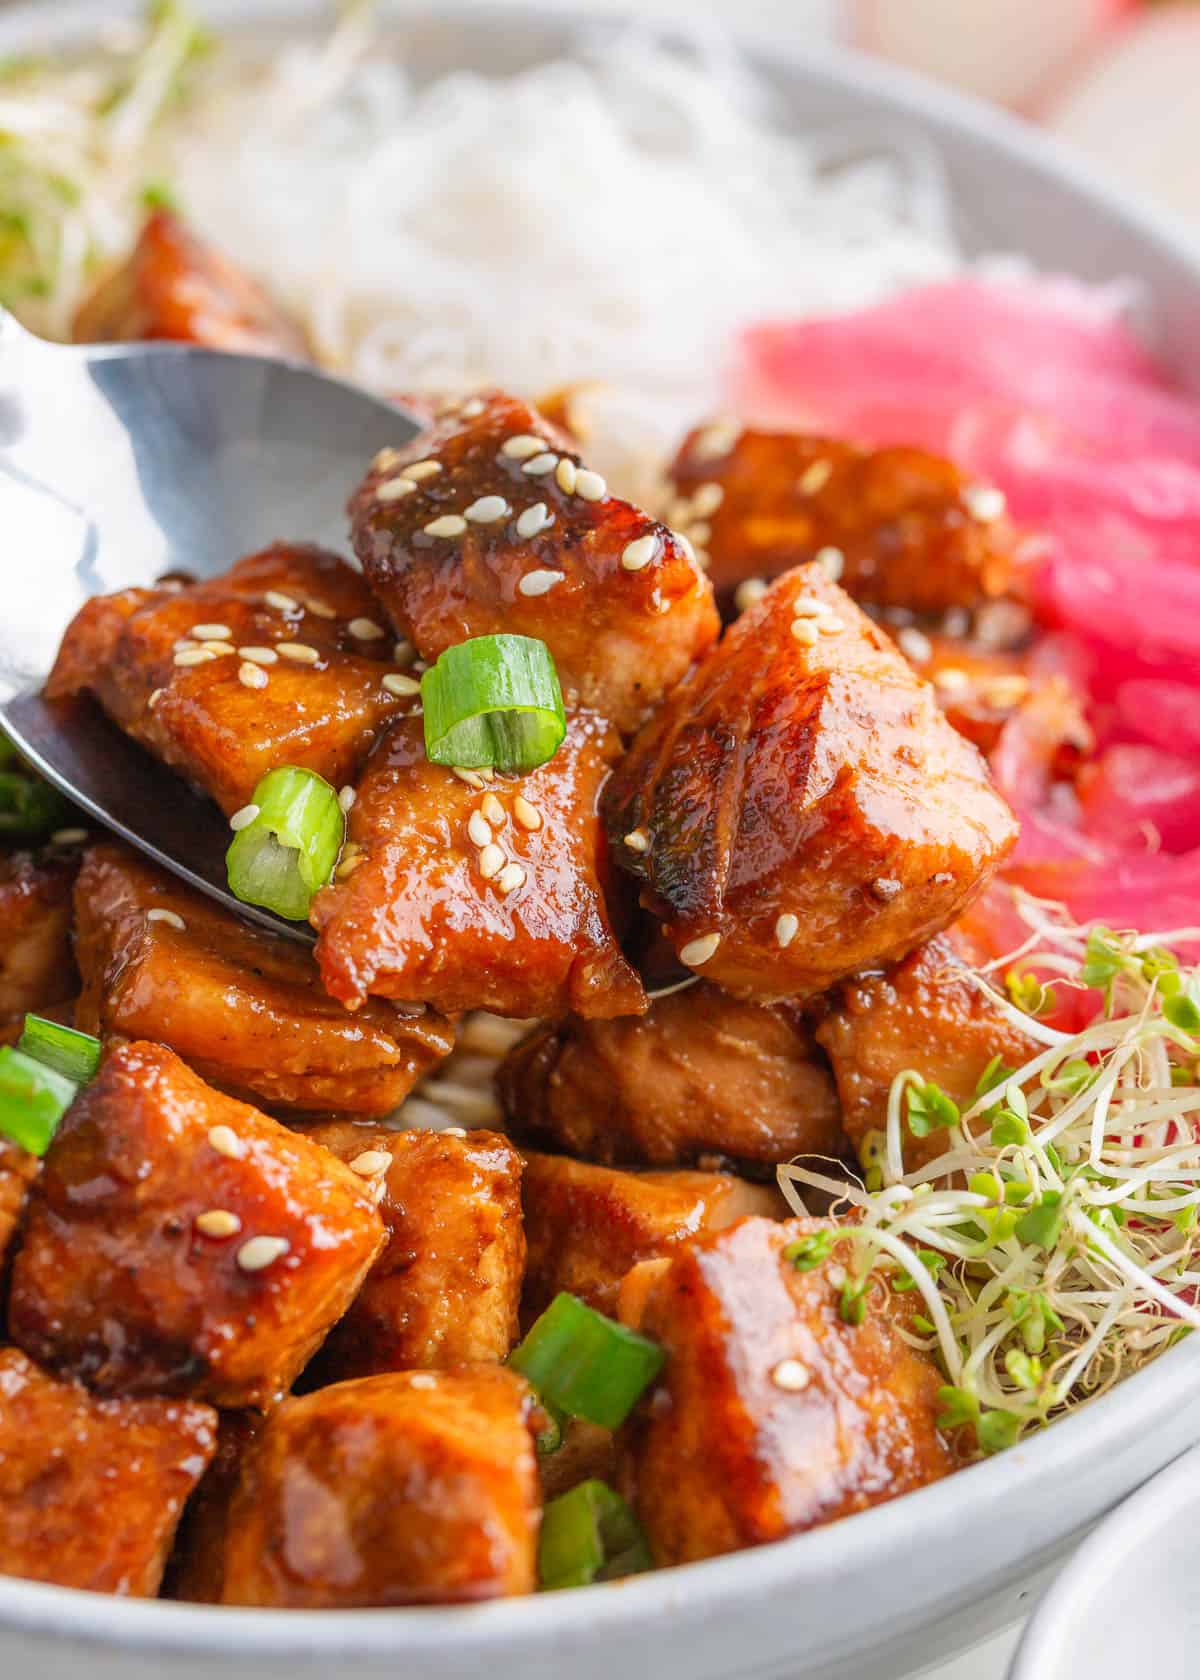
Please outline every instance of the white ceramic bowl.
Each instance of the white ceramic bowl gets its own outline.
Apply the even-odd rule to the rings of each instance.
[[[1200,1345],[1196,1339],[1033,1441],[919,1493],[784,1543],[611,1586],[456,1610],[279,1613],[122,1601],[0,1578],[0,1675],[41,1680],[189,1680],[289,1680],[345,1668],[360,1676],[408,1674],[426,1680],[614,1680],[802,1680],[895,1680],[924,1663],[955,1653],[1016,1618],[1065,1552],[1105,1512],[1200,1437]],[[801,53],[791,42],[772,41],[756,49],[763,72],[785,94],[799,124],[861,118],[926,137],[944,158],[968,247],[1023,249],[1041,264],[1099,280],[1134,274],[1144,283],[1163,345],[1174,364],[1200,391],[1200,256],[1176,231],[1095,180],[1084,169],[1015,122],[897,72],[846,55]],[[502,72],[562,50],[571,26],[534,8],[438,7],[399,22],[410,62],[432,74],[463,61]],[[18,4],[0,13],[0,53],[73,38],[135,5]],[[319,0],[228,0],[200,7],[218,23],[311,24],[322,9]]]
[[[1149,1670],[1155,1680],[1193,1680],[1200,1664],[1200,1451],[1193,1450],[1160,1474],[1098,1527],[1051,1588],[1025,1633],[1008,1680],[1064,1680],[1077,1675],[1092,1680],[1128,1680],[1129,1675]]]

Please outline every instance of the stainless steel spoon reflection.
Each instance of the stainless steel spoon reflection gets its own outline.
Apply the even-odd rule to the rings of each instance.
[[[66,346],[43,343],[0,309],[0,726],[43,775],[95,819],[178,875],[249,918],[303,939],[307,930],[241,904],[228,893],[223,861],[230,834],[218,810],[126,738],[90,703],[47,703],[39,692],[66,626],[87,598],[128,587],[149,585],[170,571],[206,578],[224,571],[234,560],[278,538],[317,542],[345,551],[347,496],[378,448],[410,439],[418,425],[399,409],[305,366],[166,343]]]

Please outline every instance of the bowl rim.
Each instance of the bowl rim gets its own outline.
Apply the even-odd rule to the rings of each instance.
[[[149,1653],[276,1658],[434,1656],[453,1646],[459,1657],[494,1663],[532,1638],[565,1650],[575,1637],[646,1633],[687,1613],[709,1620],[735,1610],[744,1615],[786,1588],[820,1594],[851,1573],[866,1579],[912,1551],[962,1528],[963,1486],[970,1486],[976,1510],[1009,1506],[1026,1514],[1056,1486],[1066,1489],[1096,1462],[1194,1398],[1200,1385],[1200,1342],[1189,1338],[1094,1402],[1020,1445],[946,1479],[819,1529],[754,1548],[599,1587],[450,1607],[284,1611],[120,1598],[0,1575],[0,1629]],[[1106,182],[1068,147],[975,99],[845,47],[782,40],[767,30],[735,28],[727,31],[752,64],[831,85],[843,94],[864,96],[891,119],[930,127],[936,138],[981,146],[1006,163],[1076,195],[1200,284],[1200,242],[1168,212],[1145,207]],[[627,26],[632,14],[618,9],[567,14],[532,0],[501,0],[483,7],[467,0],[438,0],[438,26],[465,23],[484,33],[530,30],[568,40],[603,25]],[[85,40],[101,22],[95,0],[58,0],[51,18],[35,0],[21,0],[0,13],[0,51],[27,46],[31,36],[54,47]],[[265,26],[284,19],[309,23],[329,15],[320,0],[201,0],[200,13],[219,27]],[[419,26],[423,11],[389,0],[382,13],[388,30]],[[137,0],[108,0],[102,25],[134,19],[142,10]],[[924,1610],[948,1610],[959,1601],[953,1583],[946,1583],[938,1606],[925,1599]],[[668,17],[653,20],[656,31],[673,34]]]

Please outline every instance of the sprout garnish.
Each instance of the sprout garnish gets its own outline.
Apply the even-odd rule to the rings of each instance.
[[[856,1323],[880,1289],[920,1293],[919,1309],[899,1333],[936,1356],[947,1380],[941,1394],[943,1427],[971,1424],[981,1452],[997,1452],[1151,1359],[1200,1321],[1200,1069],[1200,969],[1181,965],[1170,945],[1200,941],[1200,929],[1147,936],[1069,927],[1045,905],[1021,896],[1021,911],[1038,932],[1019,953],[1028,968],[1055,976],[1055,989],[1087,986],[1103,992],[1102,1012],[1081,1032],[1065,1033],[1023,1012],[981,977],[989,998],[1045,1047],[1017,1070],[996,1059],[983,1071],[972,1104],[960,1113],[948,1095],[912,1069],[898,1075],[890,1095],[886,1131],[870,1134],[863,1147],[864,1185],[848,1184],[799,1161],[779,1169],[780,1186],[796,1212],[805,1214],[804,1190],[821,1190],[857,1214],[843,1229],[857,1250],[838,1304],[843,1318]],[[937,1159],[906,1173],[903,1146],[910,1135],[943,1143]],[[794,1259],[801,1265],[816,1251],[806,1238]],[[1044,1007],[1037,979],[1022,997]]]

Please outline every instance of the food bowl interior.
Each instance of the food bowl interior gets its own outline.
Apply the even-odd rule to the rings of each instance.
[[[1184,1343],[1151,1367],[1028,1443],[913,1495],[781,1544],[606,1587],[462,1609],[291,1614],[121,1601],[0,1578],[0,1665],[5,1673],[129,1680],[165,1673],[266,1680],[350,1664],[363,1674],[411,1672],[433,1680],[464,1680],[485,1668],[505,1680],[608,1680],[613,1673],[688,1676],[688,1680],[895,1677],[973,1642],[1020,1613],[1065,1548],[1107,1509],[1200,1436],[1200,1347]],[[1200,256],[1174,228],[1094,181],[1084,169],[1014,122],[912,78],[847,55],[811,53],[786,40],[747,44],[789,123],[832,129],[866,151],[893,135],[925,141],[945,167],[967,251],[1023,250],[1038,265],[1098,281],[1131,277],[1140,284],[1148,333],[1186,382],[1200,391]],[[581,28],[593,34],[618,27],[611,19],[572,24],[531,7],[440,6],[396,11],[388,27],[418,77],[465,65],[500,76],[562,52]],[[135,7],[60,3],[7,7],[0,19],[0,52],[78,41]],[[197,8],[219,26],[277,39],[328,21],[326,6],[277,0],[235,0]]]

